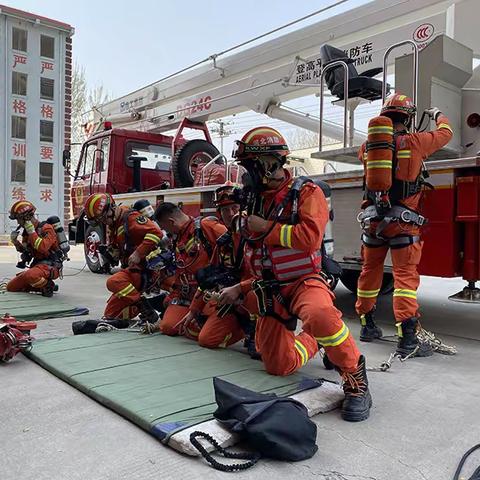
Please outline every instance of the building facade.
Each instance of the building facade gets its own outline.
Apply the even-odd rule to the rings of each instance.
[[[17,200],[28,199],[36,205],[39,218],[43,220],[52,215],[56,215],[62,219],[68,217],[70,209],[69,196],[70,182],[64,171],[62,163],[63,150],[70,146],[71,126],[72,38],[74,31],[70,25],[33,14],[0,5],[0,236],[6,237],[17,224],[8,219],[9,207]]]

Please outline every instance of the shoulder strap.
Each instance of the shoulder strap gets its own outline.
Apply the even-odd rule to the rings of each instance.
[[[195,237],[204,247],[209,257],[211,257],[213,253],[212,248],[205,235],[202,229],[202,219],[213,219],[218,220],[217,218],[212,216],[206,217],[199,216],[194,219]]]

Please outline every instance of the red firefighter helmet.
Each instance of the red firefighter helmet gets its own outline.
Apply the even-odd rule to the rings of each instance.
[[[239,202],[238,195],[235,194],[235,191],[240,189],[240,187],[228,181],[226,184],[219,187],[215,191],[214,203],[217,209],[229,205],[238,204]]]
[[[396,113],[405,115],[410,117],[416,113],[416,107],[411,99],[405,95],[399,94],[394,94],[385,100],[381,110],[381,115],[387,115],[387,117],[389,113]]]
[[[21,200],[16,202],[12,206],[10,210],[9,218],[13,220],[17,219],[18,217],[33,216],[37,208],[29,201],[25,200]]]
[[[249,159],[253,159],[261,155],[269,154],[282,157],[283,160],[290,152],[285,138],[276,130],[270,127],[263,126],[259,127],[256,127],[247,132],[241,139],[236,141],[236,147],[232,153],[233,158],[235,158],[240,161]]]
[[[97,193],[89,196],[85,202],[84,209],[87,219],[91,221],[100,220],[106,214],[110,207],[114,206],[115,202],[113,198],[110,194],[106,193]]]

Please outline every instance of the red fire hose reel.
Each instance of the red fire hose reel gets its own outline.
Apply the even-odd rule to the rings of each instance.
[[[36,328],[36,322],[20,322],[6,313],[3,317],[0,317],[0,362],[7,362],[20,352],[31,348],[33,339],[30,335],[30,331]]]

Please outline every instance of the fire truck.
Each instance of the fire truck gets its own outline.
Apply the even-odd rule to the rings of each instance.
[[[428,128],[420,114],[431,106],[436,106],[449,117],[455,136],[448,145],[426,161],[433,189],[424,192],[423,211],[429,222],[423,229],[424,251],[419,270],[421,274],[445,278],[461,276],[468,282],[465,289],[449,298],[460,301],[480,301],[480,291],[474,284],[480,277],[480,67],[474,68],[475,60],[480,54],[480,36],[475,34],[480,5],[477,0],[377,0],[248,48],[232,49],[210,56],[204,61],[95,109],[90,120],[93,132],[83,145],[72,184],[73,219],[69,227],[71,239],[84,244],[87,263],[92,272],[103,272],[97,251],[98,245],[106,240],[106,232],[83,222],[81,212],[85,198],[93,192],[111,192],[119,203],[131,204],[140,199],[147,199],[154,205],[164,201],[177,203],[190,215],[213,213],[213,190],[227,178],[239,177],[240,172],[212,144],[207,121],[251,110],[319,134],[319,149],[311,156],[330,165],[351,164],[351,170],[315,176],[331,185],[335,217],[333,224],[334,257],[343,267],[342,283],[354,293],[361,268],[361,230],[356,219],[363,194],[363,172],[357,161],[358,147],[367,138],[356,126],[356,116],[367,104],[379,105],[394,90],[412,97],[417,106],[416,128]],[[313,94],[319,97],[319,117],[289,108],[284,102]],[[343,122],[331,122],[325,112],[326,98],[342,113]],[[386,261],[383,292],[392,290],[391,261]],[[325,137],[340,140],[341,146],[332,150],[323,148]],[[202,137],[187,141],[185,132],[193,130]],[[70,169],[70,156],[68,150],[64,154],[64,166]],[[176,129],[174,136],[165,134]]]

